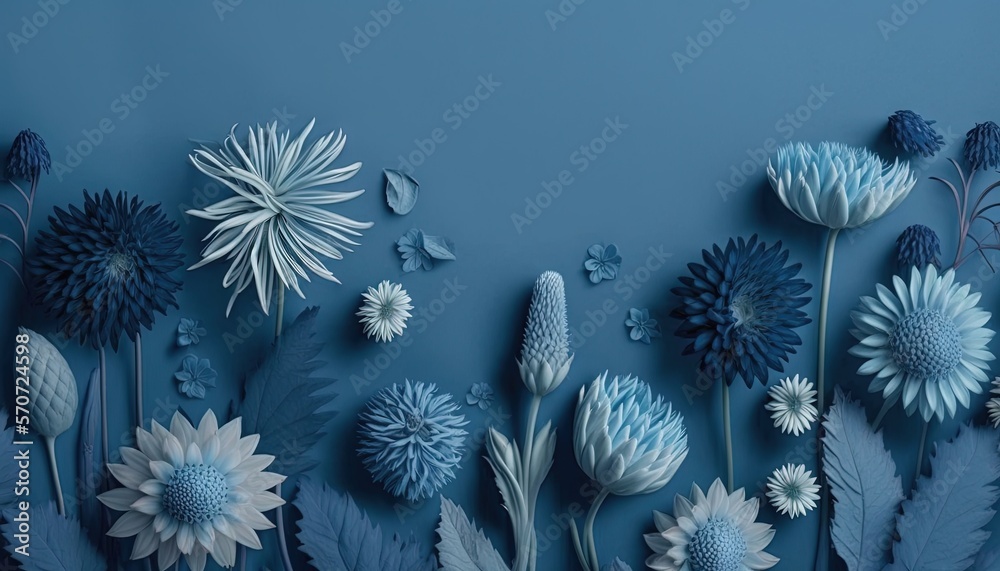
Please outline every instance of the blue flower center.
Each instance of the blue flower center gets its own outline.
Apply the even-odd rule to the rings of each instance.
[[[930,379],[938,377],[952,370],[959,364],[962,354],[961,335],[953,321],[936,310],[920,309],[905,316],[896,326],[889,337],[889,347],[895,362],[906,373],[922,379]]]
[[[406,416],[406,428],[409,433],[412,434],[416,433],[423,427],[424,421],[423,417],[421,415],[412,413],[408,413]]]
[[[107,273],[110,278],[121,281],[132,276],[135,269],[135,263],[132,257],[123,252],[117,251],[109,256],[107,263]]]
[[[742,567],[742,562],[747,552],[747,543],[739,529],[731,521],[718,519],[711,519],[695,534],[688,546],[689,556],[689,562],[693,571],[739,571]]]
[[[746,295],[739,295],[733,299],[730,306],[730,310],[735,321],[736,326],[748,326],[752,325],[756,315],[755,307],[750,296]]]
[[[387,303],[381,305],[379,309],[379,317],[384,320],[391,318],[396,312],[395,306],[391,303]]]
[[[224,477],[214,466],[199,465],[186,465],[175,471],[166,486],[162,499],[165,510],[176,519],[191,524],[208,521],[221,514],[224,506],[228,500],[229,487]]]

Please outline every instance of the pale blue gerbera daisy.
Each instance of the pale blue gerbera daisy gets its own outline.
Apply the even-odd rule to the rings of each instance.
[[[189,215],[218,222],[205,239],[208,243],[201,253],[203,259],[189,269],[193,270],[218,260],[225,260],[231,263],[223,279],[223,287],[234,289],[227,308],[227,316],[238,295],[254,283],[262,310],[267,314],[275,287],[291,289],[304,298],[298,279],[310,280],[310,273],[323,279],[339,283],[319,257],[339,260],[357,244],[352,238],[374,225],[369,222],[360,222],[320,207],[349,201],[363,194],[364,190],[337,192],[327,189],[331,185],[351,179],[362,166],[358,162],[339,168],[331,167],[347,143],[343,132],[328,133],[307,148],[305,142],[315,123],[315,119],[293,140],[288,132],[278,135],[276,122],[250,130],[246,148],[238,142],[234,126],[222,147],[215,150],[205,145],[196,150],[189,158],[198,170],[232,190],[235,194],[203,209],[188,210]]]
[[[875,375],[868,390],[882,393],[889,407],[901,398],[908,416],[919,410],[923,419],[954,417],[959,404],[970,407],[970,394],[983,392],[982,384],[989,382],[987,363],[995,358],[987,347],[995,332],[984,327],[992,314],[976,306],[982,295],[970,292],[970,286],[956,283],[954,271],[949,270],[940,276],[932,264],[922,271],[912,268],[909,284],[898,276],[893,278],[894,292],[879,283],[876,297],[862,296],[860,309],[851,313],[856,329],[851,332],[860,342],[849,350],[851,354],[866,360],[857,371],[863,375]]]
[[[112,509],[125,512],[108,532],[109,536],[121,538],[135,536],[131,559],[142,559],[157,551],[159,569],[169,569],[183,554],[191,571],[204,571],[208,554],[222,567],[234,567],[238,544],[254,549],[262,549],[256,531],[275,527],[262,513],[282,505],[285,501],[267,490],[284,481],[284,475],[263,471],[274,461],[274,456],[254,454],[260,435],[241,436],[241,419],[237,418],[219,428],[214,412],[208,410],[196,428],[179,413],[175,413],[168,430],[153,420],[151,432],[137,427],[137,448],[120,447],[124,464],[108,464],[109,471],[123,486],[100,495],[101,502]]]
[[[356,315],[360,317],[366,335],[370,338],[374,336],[377,342],[390,342],[396,336],[401,336],[406,326],[406,322],[411,316],[409,310],[413,309],[410,297],[405,289],[399,284],[392,283],[388,280],[384,280],[375,288],[369,286],[367,292],[363,294],[363,303]]]
[[[654,519],[658,532],[645,535],[647,545],[655,552],[645,561],[649,568],[661,571],[745,571],[769,569],[780,560],[764,551],[773,539],[775,532],[770,525],[756,522],[759,506],[757,497],[746,499],[743,487],[728,495],[721,480],[716,479],[710,487],[707,496],[696,484],[692,486],[690,499],[680,494],[675,496],[673,515],[654,511]]]
[[[820,486],[816,484],[817,478],[812,476],[811,471],[807,471],[804,465],[786,464],[772,473],[767,482],[768,490],[766,494],[772,505],[780,514],[787,515],[791,519],[805,515],[810,511],[816,508],[819,497]]]

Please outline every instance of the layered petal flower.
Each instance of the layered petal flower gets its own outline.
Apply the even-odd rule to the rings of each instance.
[[[390,342],[396,336],[401,336],[406,326],[406,321],[412,316],[408,311],[413,309],[410,296],[402,286],[384,279],[376,288],[369,287],[367,292],[363,294],[363,304],[356,315],[360,316],[365,334],[370,338],[374,336],[377,342]]]

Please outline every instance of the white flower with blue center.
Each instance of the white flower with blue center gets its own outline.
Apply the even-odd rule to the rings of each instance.
[[[813,389],[813,384],[805,378],[795,374],[794,378],[783,378],[778,385],[772,387],[768,392],[770,400],[764,407],[770,413],[776,427],[786,434],[790,433],[798,436],[809,430],[818,417],[818,412],[816,406],[817,391]]]
[[[660,571],[747,571],[769,569],[780,560],[764,551],[773,539],[775,532],[770,525],[756,522],[759,506],[757,498],[746,499],[743,487],[728,495],[721,479],[716,479],[710,487],[707,496],[696,484],[692,486],[690,498],[679,494],[675,496],[673,516],[654,510],[654,518],[658,532],[644,535],[647,544],[655,553],[645,560],[648,568]]]
[[[388,280],[383,280],[376,288],[368,287],[367,292],[363,294],[363,304],[357,314],[360,318],[366,335],[370,338],[374,336],[377,342],[390,342],[396,336],[401,336],[406,326],[406,321],[412,316],[408,311],[413,309],[410,297],[405,289],[399,284],[392,283]]]
[[[137,448],[120,447],[124,464],[108,464],[109,471],[123,486],[100,495],[99,500],[111,509],[125,512],[108,531],[109,536],[121,538],[135,536],[131,559],[141,559],[157,552],[159,569],[169,569],[183,554],[191,571],[203,571],[209,554],[222,568],[235,565],[237,543],[252,549],[262,549],[256,531],[275,527],[262,513],[285,504],[282,499],[267,490],[286,480],[284,475],[263,471],[274,461],[274,456],[254,454],[260,435],[241,436],[242,425],[239,417],[219,428],[215,414],[209,409],[195,429],[180,413],[175,413],[168,430],[153,420],[151,432],[137,427]]]
[[[990,422],[995,428],[1000,428],[1000,377],[996,377],[992,383],[993,387],[990,394],[994,395],[986,404],[987,409]]]
[[[817,478],[811,476],[811,471],[807,471],[804,465],[787,464],[773,472],[767,483],[768,490],[766,494],[771,503],[780,514],[787,515],[793,519],[816,508],[820,486],[816,484]]]
[[[893,278],[894,293],[881,284],[877,286],[877,298],[866,296],[861,298],[861,307],[851,315],[857,329],[851,331],[860,342],[850,349],[850,353],[865,360],[857,374],[874,376],[869,388],[870,392],[882,392],[888,407],[901,398],[907,414],[911,415],[918,410],[925,421],[934,418],[954,417],[959,404],[967,409],[970,405],[970,395],[983,393],[982,385],[988,382],[989,362],[996,359],[987,347],[995,332],[985,327],[992,314],[976,306],[982,295],[970,292],[970,286],[956,283],[953,269],[940,275],[931,264],[923,271],[912,268],[909,284],[898,276]]]

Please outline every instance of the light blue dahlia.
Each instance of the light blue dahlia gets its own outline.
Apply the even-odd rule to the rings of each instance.
[[[562,276],[556,272],[546,271],[537,278],[532,296],[520,359],[518,363],[520,374],[524,383],[533,394],[539,396],[547,395],[557,388],[564,380],[575,356],[570,352],[565,288]]]
[[[995,332],[984,327],[992,315],[976,305],[982,294],[970,292],[970,286],[956,283],[954,271],[950,270],[940,275],[932,264],[923,271],[913,268],[908,285],[899,275],[893,278],[894,292],[879,283],[876,297],[862,296],[860,309],[851,313],[856,329],[851,332],[860,342],[850,349],[850,353],[866,360],[857,370],[860,375],[875,375],[868,390],[881,393],[890,405],[901,398],[907,414],[911,415],[918,410],[925,421],[934,418],[954,417],[959,404],[967,409],[970,405],[970,394],[983,393],[983,385],[989,382],[989,362],[995,358],[987,347]]]

